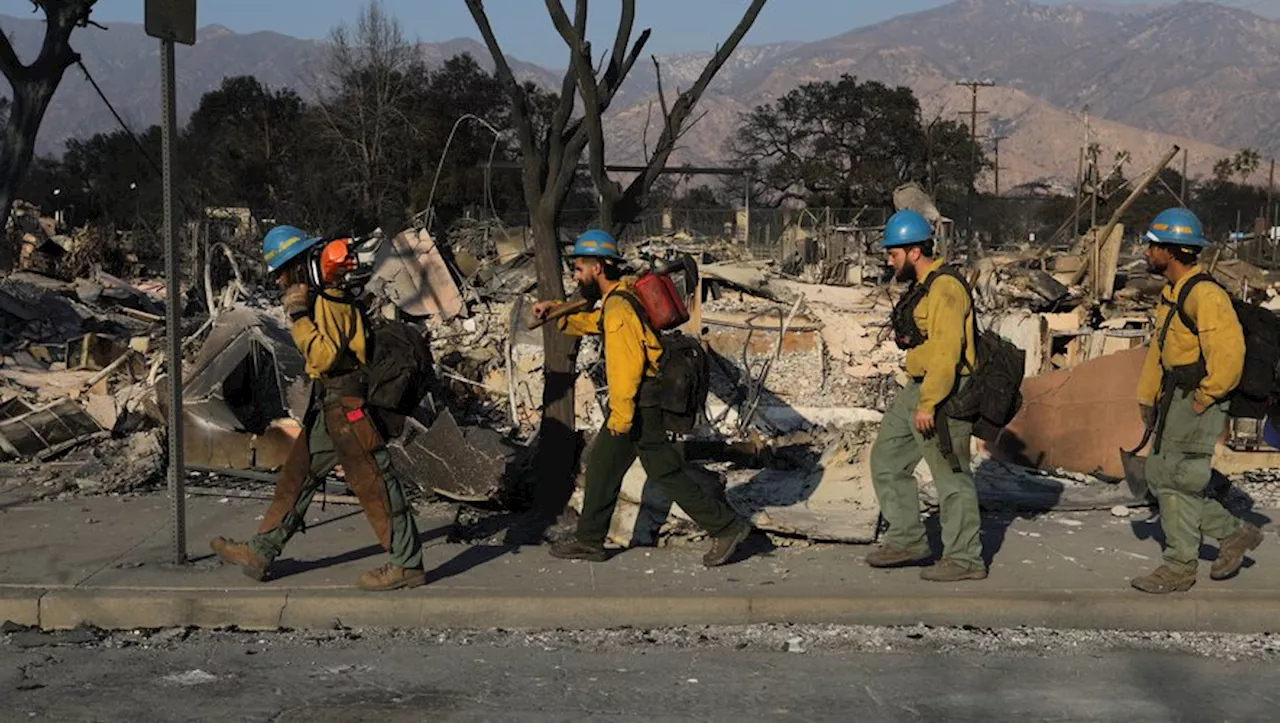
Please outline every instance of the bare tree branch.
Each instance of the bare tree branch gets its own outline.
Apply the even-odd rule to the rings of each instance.
[[[516,79],[497,40],[483,5],[483,0],[466,0],[466,4],[495,63],[495,77],[506,86],[511,101],[512,125],[515,129],[523,157],[527,159],[537,157],[538,149],[534,136],[534,126],[531,110],[528,106],[528,94]],[[526,203],[532,212],[534,206],[542,200],[534,192],[540,184],[538,169],[531,163],[525,162],[521,172]],[[553,138],[558,135],[553,128],[547,135],[549,150],[554,147]]]
[[[561,133],[567,124],[572,112],[574,105],[576,73],[574,60],[578,49],[570,45],[570,64],[566,71],[562,82],[560,99],[559,105],[553,117],[552,127],[556,133]],[[576,0],[575,15],[573,26],[576,36],[580,38],[585,37],[587,17],[587,0]],[[556,6],[562,17],[564,14],[562,6],[557,1]],[[557,19],[553,14],[553,23]],[[564,17],[566,24],[568,19]]]
[[[685,124],[683,128],[676,134],[677,141],[681,139],[709,114],[709,110],[704,110],[702,113]]]
[[[589,170],[594,183],[606,202],[615,202],[622,189],[610,181],[605,168],[603,131],[601,113],[601,95],[592,64],[590,47],[576,28],[571,26],[568,18],[559,0],[544,0],[556,28],[571,50],[571,67],[566,74],[576,76],[577,85],[584,104],[583,126],[586,132],[589,146]],[[624,6],[631,3],[627,0]]]
[[[656,85],[656,89],[663,118],[664,130],[670,131],[671,117],[662,82],[662,78],[660,64],[655,54],[650,56],[655,67]]]
[[[634,63],[634,58],[629,65],[626,60],[626,53],[634,25],[635,13],[635,0],[623,0],[621,5],[620,18],[611,54],[611,59],[605,74],[604,80],[606,87],[618,87],[630,69],[630,65]],[[637,45],[642,46],[647,39],[647,29],[642,39]]]
[[[649,157],[648,142],[647,137],[652,118],[653,104],[651,99],[647,105],[645,124],[642,133],[642,153],[645,158]]]
[[[627,187],[620,200],[622,218],[634,215],[643,204],[644,197],[666,164],[693,109],[714,77],[729,59],[764,7],[766,0],[753,0],[724,44],[720,46],[692,86],[680,94],[666,116],[665,128],[658,141],[653,155],[648,159],[646,171],[638,175]]]
[[[467,6],[493,60],[495,67],[495,75],[507,88],[512,101],[512,112],[521,142],[522,149],[526,152],[533,147],[531,125],[528,121],[527,100],[525,93],[516,79],[497,40],[483,5],[483,0],[465,0]]]
[[[578,51],[575,46],[570,45],[570,61],[562,80],[559,103],[547,132],[547,173],[554,178],[557,185],[563,184],[567,186],[571,181],[571,175],[566,175],[565,171],[571,171],[582,151],[566,154],[566,135],[565,130],[569,123],[575,103],[575,83],[580,72],[575,61]],[[579,38],[585,38],[588,14],[588,0],[576,0],[574,21],[571,31]],[[556,1],[556,7],[567,26],[568,20],[560,3]],[[572,159],[566,164],[566,158]]]

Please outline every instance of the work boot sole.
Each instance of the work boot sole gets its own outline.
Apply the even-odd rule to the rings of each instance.
[[[925,551],[915,555],[886,559],[874,559],[871,555],[865,556],[864,561],[868,566],[879,569],[886,569],[916,566],[928,561],[932,556],[932,551]]]
[[[388,591],[393,590],[419,587],[425,585],[425,572],[421,572],[415,575],[403,578],[390,582],[377,585],[369,585],[362,582],[358,582],[358,586],[361,590],[368,591]]]
[[[1145,593],[1154,594],[1166,594],[1189,591],[1195,584],[1196,580],[1194,578],[1171,585],[1162,585],[1144,582],[1142,578],[1131,580],[1131,586],[1136,589]]]
[[[549,550],[549,554],[553,557],[564,560],[582,560],[592,562],[603,562],[607,561],[609,556],[607,551],[602,550],[598,552],[580,552],[560,551],[553,547]]]
[[[986,579],[988,573],[984,570],[973,570],[960,574],[948,574],[945,576],[935,576],[930,574],[931,568],[927,568],[922,571],[920,576],[922,580],[933,582],[954,582]]]
[[[740,530],[734,534],[731,543],[723,554],[711,558],[709,553],[703,556],[703,562],[704,566],[709,568],[723,565],[731,559],[734,553],[741,544],[748,538],[752,531],[752,527],[747,524],[743,524]]]
[[[211,548],[222,562],[231,565],[239,567],[242,573],[247,577],[258,582],[264,581],[267,576],[266,566],[258,567],[251,565],[246,565],[225,555],[223,551],[218,549],[217,542],[221,538],[217,538],[210,543]]]
[[[1265,538],[1259,530],[1252,542],[1248,544],[1237,560],[1228,568],[1220,570],[1215,570],[1211,569],[1210,576],[1212,580],[1223,580],[1228,579],[1236,575],[1243,565],[1245,557],[1248,553],[1258,548]]]

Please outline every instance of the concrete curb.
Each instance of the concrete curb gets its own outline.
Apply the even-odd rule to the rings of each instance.
[[[44,589],[34,588],[19,588],[15,589],[0,589],[0,621],[8,620],[21,625],[30,626],[36,626],[40,624],[40,599],[44,593]]]
[[[374,594],[332,589],[301,589],[273,591],[93,588],[54,589],[14,588],[0,591],[0,619],[52,630],[90,624],[111,630],[184,626],[211,628],[235,626],[246,630],[331,629],[337,624],[359,628],[452,628],[569,629],[787,623],[1009,627],[1024,626],[1142,631],[1172,630],[1232,633],[1258,633],[1280,631],[1280,593],[1243,592],[1156,598],[1125,591],[1067,591],[981,594],[947,589],[929,597],[896,595],[794,596],[657,595],[639,598],[632,596],[530,596],[459,592],[416,592]]]

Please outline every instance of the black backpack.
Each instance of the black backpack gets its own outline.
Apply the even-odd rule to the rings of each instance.
[[[411,414],[435,385],[434,361],[423,332],[403,321],[369,317],[365,314],[367,353],[364,369],[367,387],[366,401],[371,406],[405,416]]]
[[[1244,332],[1245,356],[1240,382],[1230,396],[1228,415],[1239,418],[1261,418],[1267,415],[1268,407],[1277,387],[1277,367],[1280,363],[1280,321],[1275,314],[1254,304],[1232,298],[1232,305]],[[1212,276],[1206,273],[1199,273],[1187,280],[1174,303],[1174,309],[1183,324],[1194,334],[1198,334],[1198,327],[1185,310],[1185,303],[1192,288],[1200,282],[1209,282],[1222,287]],[[1169,325],[1167,321],[1160,332],[1159,339],[1162,349]]]
[[[642,305],[635,296],[619,289],[616,293],[630,303],[644,327],[654,332],[663,349],[657,363],[656,382],[652,392],[644,399],[637,400],[638,406],[656,406],[661,409],[665,430],[679,434],[691,432],[704,412],[710,386],[710,373],[707,353],[699,341],[678,331],[659,332],[654,330]]]
[[[988,441],[993,441],[1003,427],[1010,423],[1022,406],[1021,384],[1025,374],[1025,352],[1003,337],[989,330],[979,330],[976,308],[973,312],[973,336],[975,340],[975,362],[968,384],[952,393],[943,404],[942,410],[949,418],[974,422],[974,435]],[[915,323],[913,313],[935,279],[944,274],[959,281],[967,293],[973,310],[973,295],[968,283],[956,269],[944,266],[920,284],[914,284],[893,311],[892,320],[897,343],[904,348],[912,348],[924,342],[924,335]],[[962,358],[961,365],[967,365],[967,361]]]

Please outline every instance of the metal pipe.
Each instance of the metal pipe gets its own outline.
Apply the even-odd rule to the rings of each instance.
[[[1094,237],[1095,246],[1100,247],[1109,236],[1125,212],[1132,206],[1145,190],[1181,149],[1178,145],[1174,145],[1134,188],[1126,199],[1115,211],[1101,233]],[[1085,262],[1072,276],[1071,285],[1078,284],[1088,270],[1088,254]]]

